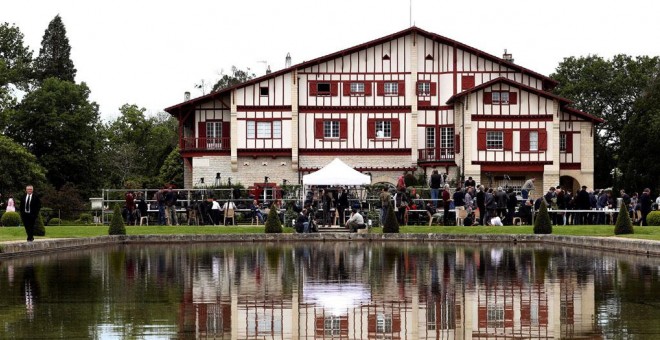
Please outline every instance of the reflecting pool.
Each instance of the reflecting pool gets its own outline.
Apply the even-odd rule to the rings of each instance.
[[[187,244],[127,245],[0,260],[0,338],[155,338],[300,339],[459,339],[634,338],[647,339],[660,338],[660,259],[559,247],[449,244],[445,243],[361,242],[347,242]]]

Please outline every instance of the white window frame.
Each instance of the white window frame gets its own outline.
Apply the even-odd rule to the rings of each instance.
[[[206,121],[206,139],[207,149],[220,149],[221,145],[222,137],[222,121]]]
[[[560,152],[566,152],[567,150],[567,134],[565,133],[560,133],[560,139],[559,144]]]
[[[486,149],[489,150],[503,150],[504,147],[503,142],[504,135],[503,131],[487,131],[486,134]]]
[[[539,135],[538,131],[530,131],[529,134],[529,151],[538,151],[539,149],[539,141],[538,139]]]
[[[418,82],[417,87],[417,92],[419,96],[427,96],[431,95],[431,91],[430,87],[431,83],[430,82],[422,81],[423,82]]]
[[[340,121],[334,120],[325,120],[324,123],[323,133],[323,137],[327,139],[339,139],[340,135]]]
[[[425,145],[427,149],[435,149],[435,135],[436,135],[435,131],[435,127],[428,127],[426,128],[425,139]]]
[[[350,85],[350,93],[352,94],[356,94],[361,95],[365,93],[365,83],[363,82],[351,82]]]
[[[441,127],[440,129],[441,141],[440,139],[441,145],[439,146],[443,149],[454,149],[454,128],[452,127]]]
[[[495,104],[509,104],[510,97],[509,96],[509,92],[507,91],[492,91],[491,93],[492,103]]]
[[[246,139],[281,139],[282,131],[282,122],[278,120],[270,121],[258,121],[250,120],[246,122]]]
[[[384,95],[389,96],[398,96],[399,92],[399,86],[398,82],[385,82],[384,85]]]
[[[392,125],[390,120],[377,120],[375,123],[376,138],[391,138],[392,134]]]

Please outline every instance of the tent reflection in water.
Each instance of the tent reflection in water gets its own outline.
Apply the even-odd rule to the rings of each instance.
[[[328,312],[335,316],[346,314],[350,309],[358,307],[364,304],[368,304],[371,300],[371,295],[369,289],[365,285],[358,283],[319,283],[313,282],[304,284],[303,291],[303,302],[322,307]]]
[[[367,185],[371,183],[371,179],[369,175],[363,174],[347,165],[336,157],[334,160],[322,168],[310,174],[303,176],[303,186],[310,186],[325,185],[330,186],[354,186]]]

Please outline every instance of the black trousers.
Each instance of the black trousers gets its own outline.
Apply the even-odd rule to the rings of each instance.
[[[36,220],[36,217],[32,215],[28,214],[22,214],[22,219],[27,236],[27,241],[32,241],[34,238],[34,228]]]

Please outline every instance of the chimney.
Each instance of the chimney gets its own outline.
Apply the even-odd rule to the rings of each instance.
[[[184,101],[189,101],[191,98],[190,99],[191,95],[189,91],[185,91],[187,92],[184,92]]]
[[[285,60],[285,68],[287,68],[291,67],[291,58],[290,53],[287,53]]]
[[[502,58],[506,61],[513,63],[514,63],[514,60],[512,54],[508,53],[506,48],[505,50],[504,48],[504,53]]]
[[[272,72],[269,64],[266,71],[266,74],[270,74]]]

